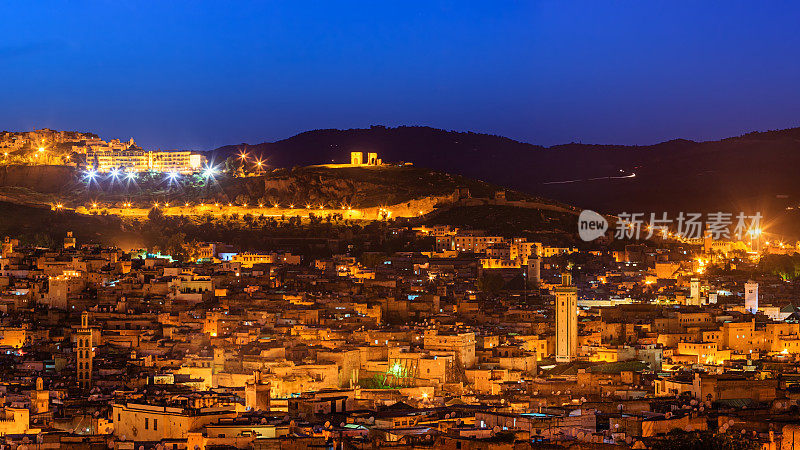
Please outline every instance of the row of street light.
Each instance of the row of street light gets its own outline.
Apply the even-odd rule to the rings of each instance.
[[[186,207],[226,207],[256,208],[256,204],[252,205],[246,203],[238,205],[229,202],[228,204],[216,202],[214,203],[208,203],[202,202],[198,204],[193,204],[189,202],[186,202],[181,206]],[[169,202],[153,202],[152,206],[158,208],[163,207],[167,208],[171,206],[176,207],[180,207],[180,204],[172,204]],[[317,208],[310,205],[306,205],[305,209],[309,210],[314,209],[322,210],[326,209],[324,204],[320,204]],[[93,201],[90,208],[94,209],[105,208],[105,206]],[[351,211],[354,209],[349,205],[343,204],[340,209],[343,211]],[[133,208],[133,204],[130,202],[126,202],[122,204],[124,208]],[[281,204],[277,203],[269,204],[272,208],[282,208]],[[257,208],[265,208],[265,203],[258,203]],[[300,208],[295,208],[294,204],[288,205],[288,209],[302,209]],[[60,203],[56,205],[62,205],[57,207],[62,207],[63,205]],[[328,208],[332,210],[336,208]]]
[[[138,178],[140,172],[132,171],[125,171],[115,167],[109,170],[108,174],[105,178],[113,182],[123,179],[129,181],[129,182],[134,181]],[[219,169],[213,166],[206,166],[200,173],[206,180],[214,178],[219,173]],[[101,175],[101,173],[93,169],[87,169],[84,173],[83,179],[88,182],[96,181]],[[164,172],[166,181],[175,182],[181,178],[182,174],[175,170]]]

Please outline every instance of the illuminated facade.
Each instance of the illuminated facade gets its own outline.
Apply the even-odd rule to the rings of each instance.
[[[465,368],[469,368],[473,367],[476,361],[475,352],[475,332],[449,333],[441,333],[431,330],[425,332],[423,344],[425,350],[436,352],[446,352],[454,355],[457,359]]]
[[[382,165],[382,160],[378,158],[377,153],[372,152],[368,153],[365,161],[363,152],[351,152],[350,157],[350,164],[354,166],[377,166]]]
[[[267,253],[263,254],[244,252],[235,255],[231,257],[231,263],[240,263],[242,268],[251,268],[256,264],[274,264],[278,263],[293,264],[299,264],[302,259],[299,255],[293,255],[289,253],[280,254],[276,253]]]
[[[205,156],[188,151],[168,151],[156,152],[140,150],[108,151],[87,151],[86,161],[88,169],[103,173],[116,169],[126,172],[144,172],[148,171],[167,172],[174,172],[186,174],[200,171],[205,161]]]

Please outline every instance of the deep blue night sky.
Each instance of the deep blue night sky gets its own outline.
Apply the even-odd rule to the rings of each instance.
[[[226,144],[278,140],[309,129],[366,127],[372,124],[417,125],[491,133],[546,145],[568,142],[645,144],[673,138],[707,139],[800,125],[800,31],[798,2],[607,2],[390,1],[283,2],[117,1],[5,2],[0,6],[0,130],[25,130],[44,127],[95,131],[105,138],[134,138],[146,147],[207,149]]]

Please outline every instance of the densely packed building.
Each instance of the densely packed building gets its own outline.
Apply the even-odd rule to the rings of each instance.
[[[13,164],[67,164],[74,165],[79,160],[84,161],[80,164],[90,171],[105,173],[114,171],[137,173],[152,171],[159,172],[171,172],[183,174],[200,172],[206,164],[206,157],[200,153],[189,151],[156,151],[144,150],[136,144],[132,137],[128,142],[117,139],[106,141],[91,133],[45,129],[26,132],[0,132],[0,150],[3,154],[2,163]],[[70,158],[77,155],[81,158]],[[57,159],[54,155],[60,155]]]
[[[3,393],[0,434],[9,446],[36,442],[49,448],[302,448],[322,446],[329,448],[522,448],[545,444],[577,448],[651,448],[679,431],[729,433],[768,449],[784,448],[799,427],[797,358],[800,354],[800,315],[792,302],[793,284],[757,271],[753,259],[704,252],[704,248],[660,241],[653,244],[585,250],[443,227],[389,228],[386,234],[430,247],[430,251],[372,252],[359,255],[332,252],[327,256],[283,247],[257,253],[222,243],[204,243],[193,261],[180,262],[158,254],[85,244],[70,233],[59,248],[25,247],[11,237],[3,240],[0,261],[0,389]],[[488,255],[515,264],[486,265]]]
[[[19,150],[27,147],[33,149],[48,144],[57,144],[87,142],[102,142],[95,134],[82,132],[70,131],[59,131],[46,128],[37,130],[22,132],[16,132],[4,131],[0,132],[0,150],[7,151]]]

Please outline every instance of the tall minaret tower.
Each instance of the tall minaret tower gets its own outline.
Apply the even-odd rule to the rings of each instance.
[[[759,300],[758,299],[758,283],[753,281],[748,281],[745,285],[745,310],[750,313],[755,314],[757,313]]]
[[[574,359],[577,354],[577,340],[578,336],[577,319],[577,289],[572,282],[572,277],[570,273],[562,273],[562,285],[554,288],[555,295],[556,325],[556,362],[568,362]]]
[[[81,318],[81,326],[77,333],[77,377],[78,383],[81,388],[87,388],[91,386],[93,353],[92,333],[89,327],[89,312],[83,311]]]
[[[690,296],[687,300],[685,304],[690,305],[701,306],[700,293],[700,281],[696,278],[692,278],[690,281]]]
[[[13,252],[13,245],[14,247],[12,240],[7,236],[6,236],[3,241],[2,246],[2,250],[0,254],[0,257],[5,258],[9,257]]]
[[[528,259],[527,272],[526,274],[528,283],[534,286],[538,286],[541,281],[541,260],[538,256],[532,255]]]
[[[72,249],[76,248],[76,239],[73,235],[73,231],[67,231],[66,237],[64,239],[64,249]]]
[[[49,411],[49,390],[44,390],[43,378],[39,377],[36,380],[35,390],[30,391],[31,407],[31,411],[35,414],[45,413]]]

